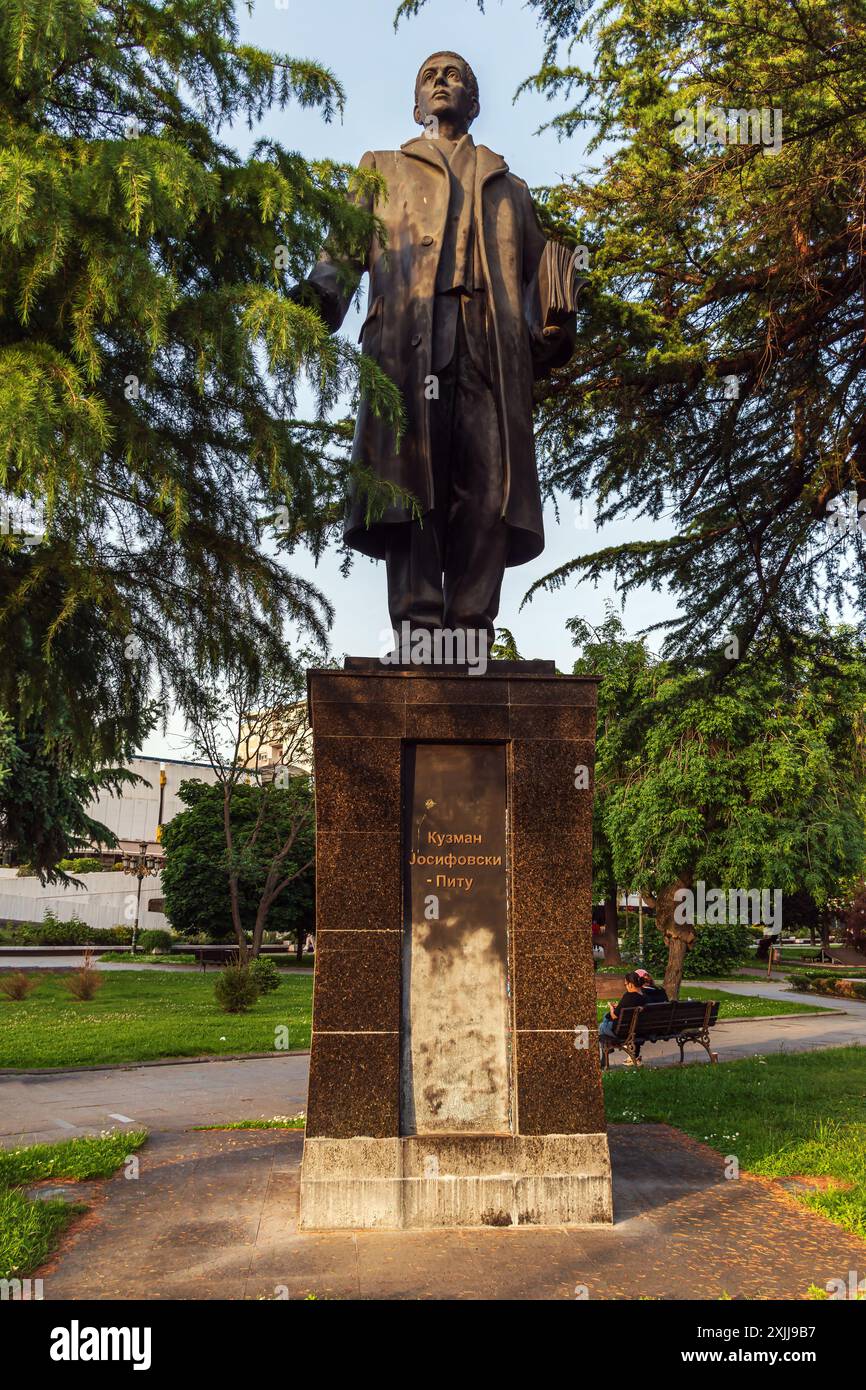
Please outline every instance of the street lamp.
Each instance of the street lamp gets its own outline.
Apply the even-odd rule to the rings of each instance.
[[[128,852],[123,855],[123,872],[136,877],[138,881],[135,924],[133,928],[132,945],[132,954],[136,954],[136,948],[139,926],[141,889],[144,878],[156,875],[162,866],[161,857],[148,853],[148,842],[139,842],[139,853]]]

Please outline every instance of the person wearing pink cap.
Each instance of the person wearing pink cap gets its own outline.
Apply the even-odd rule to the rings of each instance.
[[[646,1004],[668,1002],[668,996],[663,987],[656,985],[651,974],[645,969],[641,968],[633,972],[639,977]]]

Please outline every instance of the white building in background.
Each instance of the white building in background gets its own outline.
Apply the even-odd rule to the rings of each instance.
[[[121,797],[104,791],[87,806],[87,813],[115,833],[120,844],[112,850],[94,846],[92,851],[108,863],[128,852],[137,853],[143,841],[149,854],[162,855],[157,836],[159,824],[166,825],[185,807],[178,794],[181,781],[199,780],[213,785],[217,776],[208,764],[136,756],[127,767],[144,781],[124,788]],[[85,886],[79,889],[56,884],[42,885],[37,876],[19,878],[15,868],[0,868],[0,920],[41,922],[49,909],[60,921],[78,920],[101,930],[120,924],[132,925],[137,888],[136,878],[118,871],[76,875]],[[161,908],[162,890],[160,873],[145,879],[142,883],[140,929],[166,928],[169,924]],[[151,900],[160,906],[150,907]]]
[[[195,780],[212,784],[218,779],[209,764],[141,757],[132,758],[127,769],[142,778],[142,782],[124,788],[122,797],[104,791],[87,806],[87,813],[112,831],[119,840],[118,857],[124,852],[137,851],[141,842],[147,842],[151,853],[160,853],[157,836],[159,826],[168,824],[178,812],[186,809],[178,794],[181,782]],[[166,781],[161,785],[161,772]]]

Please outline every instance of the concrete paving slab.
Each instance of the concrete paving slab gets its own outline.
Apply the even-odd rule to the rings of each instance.
[[[363,1299],[588,1299],[801,1298],[809,1287],[866,1267],[866,1244],[799,1204],[776,1185],[747,1176],[725,1181],[721,1156],[665,1125],[616,1125],[610,1130],[614,1175],[614,1227],[575,1230],[519,1228],[471,1231],[299,1233],[296,1226],[300,1134],[257,1131],[157,1135],[142,1152],[141,1177],[134,1183],[117,1176],[104,1185],[102,1200],[80,1229],[74,1228],[50,1265],[41,1271],[46,1299],[276,1298]]]
[[[110,1128],[146,1127],[163,1132],[185,1130],[197,1125],[295,1114],[306,1106],[308,1056],[275,1054],[266,1058],[181,1064],[170,1067],[144,1067],[8,1077],[0,1077],[0,1146],[66,1139],[80,1133],[97,1133]],[[118,1111],[132,1118],[128,1126],[111,1117]]]

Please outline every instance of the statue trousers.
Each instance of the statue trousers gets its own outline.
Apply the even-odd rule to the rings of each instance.
[[[507,524],[501,518],[503,479],[502,452],[497,406],[493,390],[470,353],[462,312],[458,320],[453,357],[437,376],[438,396],[429,402],[430,415],[434,505],[422,520],[394,526],[386,557],[390,617],[393,629],[399,633],[407,620],[413,629],[484,630],[492,642],[508,548]]]

